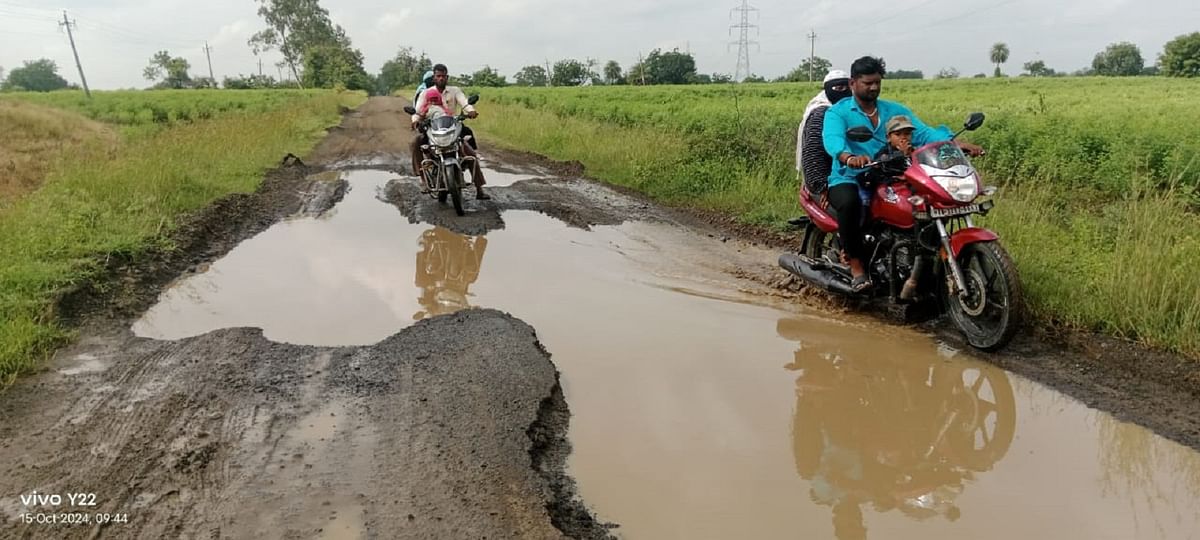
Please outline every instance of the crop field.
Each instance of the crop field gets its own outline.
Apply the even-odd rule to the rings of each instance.
[[[0,100],[16,100],[76,112],[94,121],[120,126],[165,125],[200,120],[208,120],[229,112],[259,113],[277,109],[287,104],[307,100],[329,92],[318,90],[210,90],[168,91],[131,91],[94,92],[90,101],[82,92],[28,92],[0,94]]]
[[[982,111],[988,116],[982,128],[963,137],[986,147],[988,156],[975,160],[987,183],[1001,186],[998,208],[988,219],[1018,263],[1037,321],[1099,330],[1197,356],[1200,350],[1200,252],[1200,116],[1200,81],[1151,77],[1117,79],[1068,77],[911,81],[885,81],[882,98],[902,102],[926,122],[958,128],[969,112]],[[496,143],[584,163],[593,176],[642,191],[665,202],[724,211],[749,222],[777,228],[799,213],[794,155],[797,128],[807,101],[819,90],[816,84],[776,83],[741,85],[555,88],[481,88],[477,132]]]

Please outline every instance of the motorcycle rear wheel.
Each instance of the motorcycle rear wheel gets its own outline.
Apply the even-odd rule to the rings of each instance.
[[[1009,342],[1023,322],[1024,308],[1023,291],[1012,259],[996,240],[969,244],[963,247],[957,258],[967,286],[967,293],[961,296],[953,295],[946,300],[950,317],[972,346],[987,351],[993,351],[1001,348]]]

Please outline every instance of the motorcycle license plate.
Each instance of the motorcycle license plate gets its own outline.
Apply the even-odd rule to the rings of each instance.
[[[985,203],[983,204],[974,204],[962,207],[942,209],[930,208],[930,216],[933,218],[940,218],[978,213],[986,209],[985,206],[991,207]]]

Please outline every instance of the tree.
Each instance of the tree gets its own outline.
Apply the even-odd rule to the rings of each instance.
[[[2,67],[0,67],[0,85],[2,85],[4,81],[4,68]]]
[[[53,61],[45,58],[34,61],[24,61],[22,67],[12,69],[0,89],[9,90],[20,90],[44,92],[62,89],[68,87],[67,81],[57,74],[57,64]]]
[[[362,67],[362,53],[351,48],[351,42],[341,27],[332,23],[329,18],[328,11],[321,7],[318,0],[256,0],[260,5],[258,13],[270,27],[253,35],[248,42],[255,54],[265,50],[278,49],[297,81],[310,80],[328,81],[333,85],[344,84],[348,87],[369,84],[369,78]],[[320,66],[336,71],[330,73],[316,74],[302,78],[296,66],[301,63]],[[344,63],[357,61],[357,66],[348,66]],[[345,49],[338,52],[334,48]]]
[[[783,81],[792,82],[821,81],[832,67],[832,63],[828,60],[820,57],[814,57],[811,61],[811,78],[810,75],[810,59],[806,58],[794,69],[782,78]]]
[[[622,71],[620,65],[614,60],[609,60],[604,67],[604,82],[609,85],[618,84],[624,84],[625,82],[622,76]]]
[[[414,54],[412,47],[401,47],[393,58],[384,63],[376,80],[376,90],[378,94],[387,95],[398,89],[418,86],[421,82],[421,78],[424,72],[432,70],[433,62],[423,53],[419,57]]]
[[[1037,60],[1035,61],[1030,61],[1023,64],[1023,68],[1030,76],[1039,77],[1051,77],[1056,75],[1055,70],[1047,67],[1044,61]]]
[[[545,70],[542,66],[536,65],[529,65],[524,67],[514,75],[515,86],[547,86],[549,80]]]
[[[996,65],[994,76],[998,77],[1002,76],[1000,65],[1008,61],[1010,53],[1008,46],[1002,42],[997,42],[992,47],[990,51],[990,62]]]
[[[303,70],[302,81],[304,86],[314,88],[331,88],[342,87],[352,90],[369,90],[373,85],[363,66],[363,58],[361,52],[336,41],[306,47],[303,57]]]
[[[1111,44],[1103,51],[1097,53],[1092,62],[1092,67],[1097,75],[1108,76],[1133,76],[1140,75],[1145,63],[1137,46],[1129,42],[1119,42]]]
[[[743,83],[759,83],[766,82],[765,78],[761,76],[753,74],[751,74],[742,80]]]
[[[586,65],[574,59],[563,59],[554,64],[552,73],[550,78],[552,86],[578,86],[591,79],[591,74]]]
[[[471,75],[472,86],[489,87],[503,87],[509,85],[505,76],[499,74],[497,70],[486,65]]]
[[[634,64],[627,73],[626,80],[631,84],[643,85],[646,84],[652,84],[652,80],[650,80],[646,65],[644,61]]]
[[[920,70],[896,70],[894,71],[889,71],[887,75],[887,79],[924,79],[924,73]]]
[[[960,72],[954,67],[942,68],[936,75],[935,78],[938,79],[956,79],[961,76]]]
[[[1179,36],[1166,44],[1163,51],[1158,60],[1158,65],[1163,75],[1175,77],[1200,77],[1200,32],[1193,33]]]
[[[224,77],[222,84],[223,88],[228,89],[264,89],[275,88],[278,84],[273,77],[262,75],[253,74],[249,76],[243,76],[239,74],[237,77]]]
[[[190,87],[192,82],[188,72],[190,64],[187,60],[181,57],[172,57],[167,50],[160,50],[150,58],[149,63],[143,71],[143,77],[150,81],[158,81],[155,87],[160,88],[182,89]]]
[[[651,84],[688,84],[694,82],[696,75],[696,70],[694,58],[690,53],[682,53],[675,49],[669,52],[663,52],[659,49],[655,49],[644,60],[646,74]]]

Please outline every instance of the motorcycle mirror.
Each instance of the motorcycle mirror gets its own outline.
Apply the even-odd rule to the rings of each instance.
[[[403,106],[403,110],[407,113],[411,115],[416,114],[416,110],[413,106],[409,105]]]
[[[847,130],[845,135],[850,140],[856,142],[865,142],[870,140],[873,138],[873,134],[871,130],[863,126],[856,126]]]
[[[479,94],[474,94],[468,97],[468,102],[471,106],[478,102],[479,98]]]
[[[978,129],[983,124],[985,117],[984,113],[980,112],[973,112],[968,117],[964,125],[964,129],[971,131]]]

